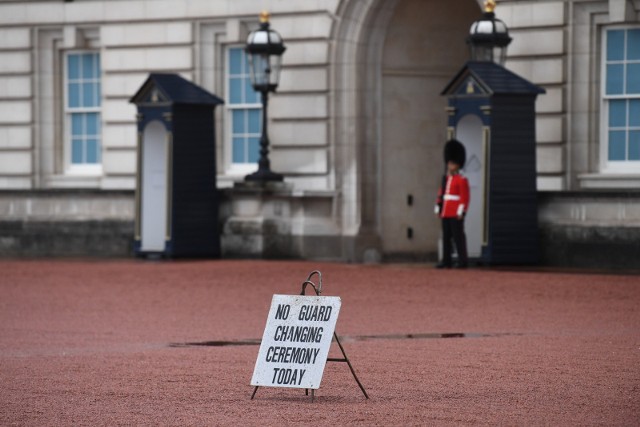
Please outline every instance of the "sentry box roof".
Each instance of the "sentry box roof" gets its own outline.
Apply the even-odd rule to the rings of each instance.
[[[493,62],[485,61],[469,61],[463,67],[449,83],[440,95],[458,96],[516,94],[529,94],[534,95],[546,93],[544,89],[534,84],[501,66]]]
[[[146,104],[180,104],[203,105],[214,105],[224,104],[223,100],[180,76],[176,74],[162,73],[151,73],[145,82],[134,96],[128,101],[137,105]]]

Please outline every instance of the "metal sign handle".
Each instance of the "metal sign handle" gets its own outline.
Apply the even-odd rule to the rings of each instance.
[[[316,295],[320,296],[322,292],[322,275],[320,271],[314,269],[309,275],[306,280],[302,283],[302,287],[300,295],[305,295],[306,290],[306,286],[310,284],[313,288],[316,294]],[[314,275],[318,275],[318,285],[311,281],[311,279]]]

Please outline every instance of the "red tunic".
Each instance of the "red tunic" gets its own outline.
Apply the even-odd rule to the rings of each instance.
[[[446,184],[444,194],[442,194],[442,186],[440,189],[438,195],[436,207],[436,213],[438,213],[441,218],[452,218],[461,217],[467,210],[469,205],[470,195],[468,180],[463,176],[459,174],[454,175],[447,175]],[[439,206],[443,206],[440,212],[439,210]]]

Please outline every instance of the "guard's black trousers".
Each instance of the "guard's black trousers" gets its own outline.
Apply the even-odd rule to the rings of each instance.
[[[443,264],[447,266],[452,266],[452,239],[454,240],[458,256],[459,265],[463,266],[467,266],[468,262],[466,239],[464,231],[464,219],[450,218],[442,218],[443,242]]]

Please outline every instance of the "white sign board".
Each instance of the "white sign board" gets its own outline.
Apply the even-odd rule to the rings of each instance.
[[[252,386],[286,387],[312,389],[319,389],[341,305],[341,299],[337,297],[274,295],[272,301],[267,321],[251,382]]]

